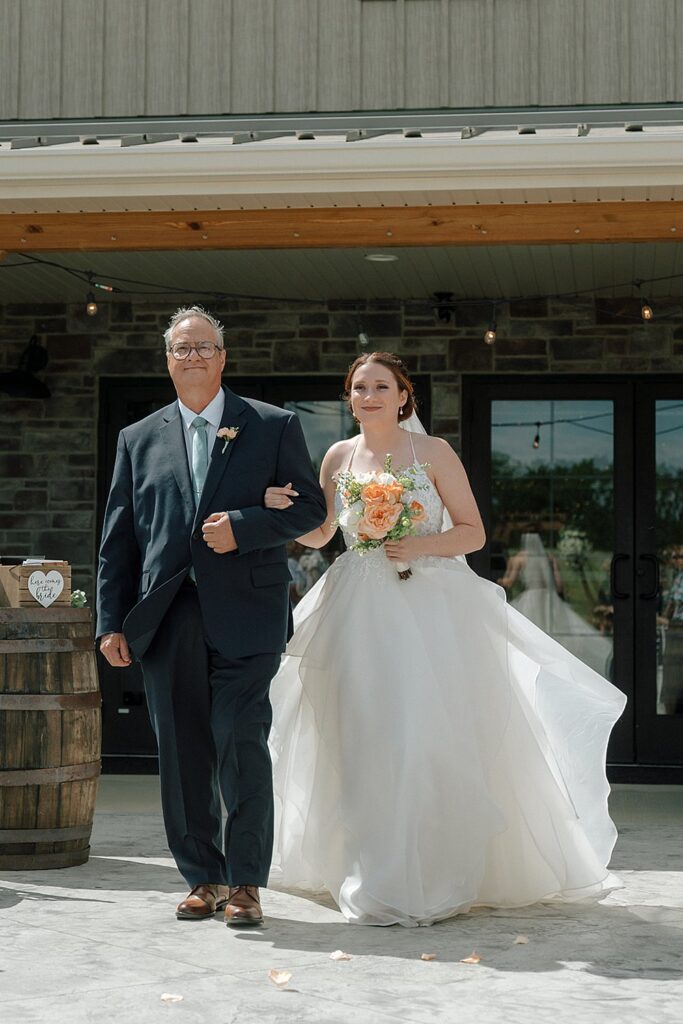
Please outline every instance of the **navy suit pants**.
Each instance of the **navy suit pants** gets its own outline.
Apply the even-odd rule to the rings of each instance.
[[[163,816],[169,846],[180,871],[191,887],[201,883],[266,886],[272,854],[274,816],[271,763],[267,743],[272,717],[269,695],[270,683],[280,664],[280,653],[266,653],[230,660],[211,647],[205,636],[196,588],[190,582],[180,588],[142,662],[148,706],[158,745]],[[228,813],[223,829],[221,795]]]

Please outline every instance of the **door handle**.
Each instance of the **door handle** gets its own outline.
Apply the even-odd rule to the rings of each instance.
[[[629,555],[621,553],[613,555],[610,566],[610,587],[613,598],[618,599],[625,599],[631,596],[629,593],[617,590],[616,579],[616,568],[618,563],[629,559]]]
[[[660,588],[660,581],[659,560],[654,554],[640,554],[639,560],[652,564],[654,571],[654,585],[652,589],[639,595],[640,599],[651,600],[658,596]],[[638,569],[638,577],[644,575],[645,569]]]

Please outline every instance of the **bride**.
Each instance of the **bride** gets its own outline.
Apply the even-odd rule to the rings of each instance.
[[[282,885],[310,891],[328,890],[349,922],[361,924],[423,926],[476,906],[515,907],[540,901],[596,898],[620,883],[606,870],[617,833],[607,813],[606,744],[625,703],[623,694],[506,603],[503,589],[473,573],[463,556],[484,546],[484,528],[462,464],[445,441],[420,433],[411,384],[402,362],[393,354],[378,352],[357,357],[346,378],[346,396],[361,430],[359,437],[334,444],[324,457],[320,474],[328,505],[327,521],[299,542],[318,549],[331,540],[341,505],[337,484],[339,474],[381,472],[387,455],[412,478],[425,513],[417,534],[361,554],[350,549],[358,537],[344,529],[347,548],[296,607],[294,633],[271,691],[274,715],[271,738],[277,818],[274,860]],[[289,485],[266,491],[265,505],[285,511],[297,497]],[[404,582],[395,567],[409,562],[413,575]]]

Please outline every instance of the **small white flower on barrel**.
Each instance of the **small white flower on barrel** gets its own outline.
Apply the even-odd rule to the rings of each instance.
[[[237,437],[240,427],[231,426],[229,427],[221,427],[217,432],[217,437],[223,439],[224,443],[221,454],[224,454],[229,443]]]

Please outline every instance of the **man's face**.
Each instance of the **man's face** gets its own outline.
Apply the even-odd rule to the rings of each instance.
[[[176,325],[172,333],[171,348],[181,344],[189,346],[191,350],[185,359],[179,360],[174,357],[171,351],[167,352],[167,364],[170,375],[178,392],[199,387],[211,397],[216,393],[220,387],[222,373],[226,360],[226,353],[224,349],[217,350],[209,360],[200,356],[196,349],[202,342],[220,345],[220,340],[215,330],[209,322],[199,317],[189,317]]]

